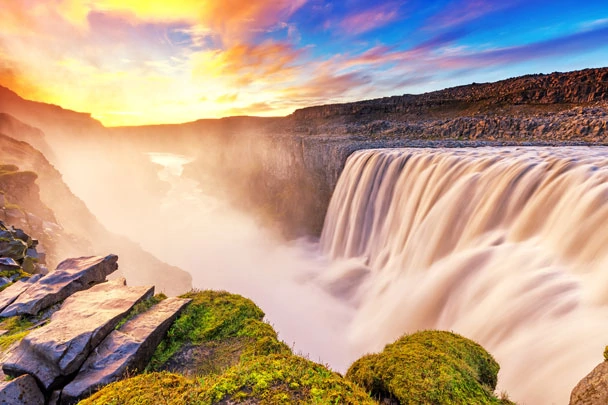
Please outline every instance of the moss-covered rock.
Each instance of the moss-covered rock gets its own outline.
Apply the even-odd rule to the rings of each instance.
[[[257,357],[251,360],[240,363],[219,375],[214,375],[196,380],[165,372],[146,374],[107,386],[96,394],[81,403],[90,405],[111,404],[199,404],[203,405],[236,403],[259,404],[370,404],[376,403],[359,387],[324,367],[301,357],[290,355],[271,355]]]
[[[493,393],[497,382],[498,364],[489,353],[476,343],[457,334],[441,331],[424,331],[409,335],[405,335],[392,344],[387,345],[381,353],[366,355],[355,362],[348,370],[346,378],[360,385],[370,392],[373,397],[383,400],[395,400],[402,404],[494,404],[503,403]]]
[[[279,341],[276,333],[272,327],[262,321],[264,312],[250,300],[238,295],[220,291],[194,291],[181,296],[192,299],[191,303],[184,311],[169,330],[166,337],[158,347],[148,367],[148,371],[167,370],[193,376],[219,373],[243,360],[256,356],[277,353],[291,353],[289,347]]]

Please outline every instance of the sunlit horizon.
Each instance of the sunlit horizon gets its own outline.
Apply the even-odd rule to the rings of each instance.
[[[607,66],[608,41],[608,3],[597,1],[529,1],[511,0],[498,3],[486,0],[424,1],[334,2],[325,0],[257,1],[230,0],[222,2],[183,0],[170,3],[106,0],[92,2],[81,0],[28,1],[21,0],[4,3],[0,19],[0,83],[25,98],[91,114],[107,126],[183,123],[208,118],[248,115],[257,116],[286,116],[298,108],[411,93],[416,94],[476,82],[489,82],[527,74],[556,72]]]

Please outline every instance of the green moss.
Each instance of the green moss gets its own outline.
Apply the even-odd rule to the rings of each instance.
[[[248,323],[252,320],[261,321],[265,314],[250,300],[238,295],[220,291],[212,291],[193,291],[181,296],[192,299],[191,303],[177,319],[169,330],[166,337],[158,347],[148,367],[149,371],[157,370],[172,356],[187,345],[200,345],[206,342],[222,340],[237,337]]]
[[[386,346],[383,352],[364,356],[355,362],[348,371],[346,377],[371,392],[372,396],[382,399],[396,399],[402,404],[434,403],[439,404],[497,404],[502,402],[493,393],[496,385],[499,366],[489,353],[476,343],[457,334],[440,331],[426,331],[404,336],[392,344]]]
[[[300,357],[291,355],[260,356],[253,360],[241,363],[229,369],[225,373],[196,380],[169,373],[149,373],[109,385],[88,399],[80,404],[98,405],[103,404],[199,404],[204,405],[252,401],[248,403],[273,404],[371,404],[375,403],[363,390],[325,367]]]
[[[290,355],[271,355],[258,357],[252,360],[241,363],[231,368],[221,375],[206,380],[203,384],[203,388],[198,400],[203,404],[213,404],[221,402],[240,401],[252,399],[262,404],[290,404],[294,403],[309,404],[371,404],[375,403],[362,389],[344,379],[338,374],[329,370],[323,366],[298,356]]]
[[[21,316],[16,316],[7,318],[0,322],[0,329],[8,331],[5,335],[0,336],[0,351],[4,352],[14,344],[14,343],[19,341],[29,333],[28,329],[33,326],[33,322],[28,318]]]
[[[127,315],[119,322],[115,328],[117,331],[121,327],[129,320],[135,317],[135,316],[144,312],[151,308],[153,306],[167,298],[165,294],[161,293],[153,296],[136,304]]]
[[[145,404],[154,405],[158,404],[173,405],[195,404],[194,400],[198,395],[201,389],[200,383],[196,381],[176,374],[162,372],[145,374],[108,385],[101,390],[90,397],[80,402],[81,405],[147,405]]]

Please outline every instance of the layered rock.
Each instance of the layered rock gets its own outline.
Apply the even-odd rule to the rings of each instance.
[[[126,287],[124,278],[92,287],[88,290],[75,293],[64,302],[60,310],[52,315],[50,323],[33,331],[21,341],[19,345],[4,362],[3,369],[7,375],[16,376],[28,373],[33,375],[48,392],[70,378],[80,367],[94,348],[111,332],[118,323],[137,303],[153,295],[154,287]]]
[[[21,295],[10,305],[0,313],[0,317],[7,317],[24,314],[35,315],[41,310],[65,299],[74,293],[88,288],[105,280],[106,276],[115,271],[118,267],[116,254],[103,257],[96,256],[68,259],[59,264],[55,271],[37,281]]]
[[[149,361],[159,343],[175,319],[183,309],[192,300],[177,298],[169,298],[152,307],[149,311],[138,315],[124,324],[120,329],[112,331],[94,351],[84,363],[75,379],[62,390],[60,403],[65,404],[72,404],[96,391],[101,387],[122,378],[126,372],[134,372],[141,371]]]

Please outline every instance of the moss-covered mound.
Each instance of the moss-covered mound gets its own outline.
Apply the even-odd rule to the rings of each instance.
[[[241,296],[220,291],[199,291],[183,295],[193,300],[171,327],[166,337],[156,351],[147,373],[109,385],[82,403],[90,404],[223,404],[243,402],[249,404],[290,404],[294,403],[311,404],[371,404],[375,403],[364,390],[321,365],[294,355],[284,343],[279,341],[273,327],[262,321],[264,314],[252,301]]]
[[[158,347],[149,366],[148,371],[167,370],[190,376],[196,376],[219,373],[243,360],[249,359],[254,356],[278,353],[288,354],[292,351],[283,343],[279,341],[276,333],[272,327],[262,321],[264,314],[252,301],[241,296],[221,291],[193,291],[182,296],[193,300],[169,330],[167,336]]]
[[[496,386],[499,366],[492,356],[478,344],[457,334],[441,331],[424,331],[402,337],[392,344],[386,346],[382,353],[364,356],[355,362],[347,372],[346,378],[360,385],[370,392],[373,397],[383,400],[395,400],[402,404],[492,404],[503,403],[493,393]]]
[[[197,380],[166,372],[146,374],[110,385],[80,404],[94,405],[119,404],[223,404],[236,403],[259,404],[370,404],[376,403],[359,387],[324,367],[301,357],[290,355],[268,355],[242,362],[221,374],[201,378]]]

